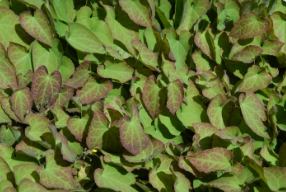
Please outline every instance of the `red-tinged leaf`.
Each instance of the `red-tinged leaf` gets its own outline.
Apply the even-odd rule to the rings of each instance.
[[[258,135],[265,138],[270,138],[267,132],[266,133],[267,127],[262,122],[267,120],[266,110],[262,102],[254,93],[250,91],[246,91],[246,95],[242,94],[239,97],[239,101],[243,117],[246,123],[251,129],[254,132]]]
[[[282,167],[286,167],[286,143],[285,143],[280,147],[279,154],[279,166]]]
[[[216,171],[224,171],[231,172],[233,171],[238,174],[236,170],[233,170],[231,162],[232,158],[233,160],[233,156],[232,152],[228,151],[227,149],[221,148],[215,148],[206,150],[203,151],[198,153],[193,156],[189,157],[187,157],[190,162],[195,166],[198,171],[208,173]],[[238,163],[241,167],[240,173],[242,170],[242,166]]]
[[[203,96],[207,97],[209,99],[213,99],[215,96],[220,95],[224,96],[225,95],[225,91],[224,89],[225,87],[223,83],[219,82],[217,83],[213,86],[208,88],[203,89],[202,92]]]
[[[134,71],[134,69],[128,65],[127,64],[125,61],[114,61],[110,60],[112,61],[107,61],[103,64],[105,65],[99,65],[97,69],[98,75],[99,75],[104,78],[109,78],[114,79],[120,82],[120,83],[124,83],[130,80]]]
[[[137,107],[133,103],[132,110],[132,117],[126,116],[120,119],[119,123],[120,127],[120,139],[122,144],[125,149],[134,155],[138,154],[147,147],[149,142],[150,142],[149,138],[144,132],[140,123],[139,115]]]
[[[147,48],[143,43],[138,40],[132,40],[131,43],[134,48],[138,50],[140,57],[142,61],[146,66],[152,70],[160,72],[158,60],[158,54]]]
[[[36,182],[36,181],[32,174],[36,170],[38,166],[34,164],[28,163],[24,163],[13,167],[13,170],[15,178],[16,184],[18,185],[20,184],[22,180],[27,180],[27,179],[31,181],[32,182]]]
[[[130,91],[133,96],[137,94],[139,90],[142,94],[143,91],[143,88],[145,83],[149,76],[151,76],[153,74],[151,70],[144,67],[138,67],[135,71],[134,77],[132,78]]]
[[[134,184],[136,181],[135,176],[131,173],[129,173],[121,167],[111,164],[105,164],[104,162],[103,170],[99,168],[95,170],[94,175],[95,182],[98,187],[103,188],[113,189],[113,190],[117,191],[136,192],[137,190],[130,185]]]
[[[0,157],[0,171],[1,169],[0,176],[0,184],[3,181],[8,180],[13,181],[14,179],[13,173],[10,169],[8,164],[6,163],[4,159]]]
[[[230,118],[230,116],[235,104],[234,103],[232,100],[226,100],[220,95],[216,95],[218,96],[214,97],[208,107],[207,112],[208,116],[210,120],[211,124],[220,129],[222,129],[226,127]]]
[[[80,87],[83,87],[87,81],[90,76],[90,62],[86,61],[82,63],[77,67],[77,68],[74,74],[73,73],[73,77],[65,82],[64,85],[66,85],[70,87],[72,87],[76,89]]]
[[[195,133],[200,135],[200,139],[202,139],[206,137],[210,137],[211,136],[219,130],[215,127],[208,123],[194,123],[193,125],[195,132]]]
[[[63,106],[72,98],[74,93],[74,89],[73,88],[68,86],[64,86],[64,87],[58,95],[58,97],[55,103],[55,105],[57,104]]]
[[[43,116],[38,114],[30,114],[32,115],[28,115],[25,119],[30,126],[31,127],[26,128],[25,131],[26,137],[33,141],[42,141],[42,137],[44,133],[50,133],[49,127],[51,124],[50,120]]]
[[[39,9],[37,9],[33,14],[29,11],[22,12],[19,17],[20,23],[23,28],[33,37],[39,41],[40,41],[48,45],[53,46],[53,37],[52,30],[47,17],[43,11]]]
[[[95,53],[104,54],[105,52],[103,46],[100,41],[94,33],[89,29],[83,25],[78,23],[69,23],[69,32],[66,31],[65,36],[66,39],[71,46],[76,49],[82,52],[89,53]]]
[[[25,88],[18,90],[16,90],[13,94],[11,98],[12,106],[12,108],[14,112],[20,119],[23,123],[26,114],[29,114],[32,108],[33,104],[33,100],[29,88],[25,87]]]
[[[204,54],[203,54],[201,50],[197,49],[192,55],[192,58],[196,66],[196,70],[198,71],[203,70],[208,70],[212,69],[211,62],[210,62],[211,60]]]
[[[23,88],[27,86],[31,81],[32,83],[33,73],[30,69],[26,74],[21,74],[21,73],[17,75],[17,81],[19,88]]]
[[[63,159],[62,159],[60,154],[48,153],[46,156],[46,164],[44,165],[39,166],[36,170],[40,177],[40,183],[46,187],[51,188],[70,189],[74,188],[74,180],[72,174],[71,169]]]
[[[30,37],[20,25],[19,18],[19,16],[14,13],[11,9],[1,6],[0,5],[0,10],[1,14],[0,19],[0,26],[1,30],[0,35],[0,41],[3,45],[5,49],[7,49],[9,45],[10,41],[24,46],[27,47],[33,39]]]
[[[2,97],[0,95],[0,123],[10,123],[11,121],[10,117],[8,116],[2,106],[1,101]]]
[[[117,153],[122,151],[122,146],[120,140],[120,135],[118,127],[112,127],[112,125],[109,129],[109,122],[106,116],[101,112],[97,110],[95,110],[94,115],[89,128],[88,137],[86,138],[86,142],[89,149],[93,149],[97,147],[98,147],[108,152]]]
[[[55,126],[51,125],[49,128],[53,135],[53,137],[55,141],[55,145],[56,145],[61,149],[61,153],[64,160],[71,162],[74,162],[76,160],[77,156],[76,152],[69,147],[68,141],[66,137],[62,134],[58,132]]]
[[[4,97],[1,99],[1,103],[2,107],[6,113],[7,114],[8,114],[10,118],[18,122],[22,122],[21,121],[16,115],[12,109],[12,106],[11,101],[9,97]]]
[[[215,51],[214,42],[212,37],[211,36],[209,30],[201,31],[200,30],[196,32],[195,39],[194,38],[195,43],[202,51],[205,54],[211,59],[215,61],[215,55],[216,57]]]
[[[187,1],[188,3],[188,9],[186,15],[184,19],[180,25],[177,30],[177,33],[179,33],[184,30],[189,31],[191,30],[194,25],[211,7],[211,5],[209,1],[207,0],[196,0],[192,1]]]
[[[20,142],[16,147],[16,152],[22,153],[35,158],[37,159],[41,159],[42,157],[43,152],[47,149],[43,147],[37,142],[29,140],[31,139],[26,138]]]
[[[76,94],[77,97],[81,100],[82,104],[88,104],[92,103],[97,100],[104,98],[107,94],[108,92],[112,90],[113,86],[112,82],[110,80],[106,80],[102,79],[100,82],[94,78],[92,77],[90,77],[88,81],[83,88],[78,90]]]
[[[75,137],[77,140],[81,142],[86,131],[86,126],[89,120],[89,115],[87,114],[80,118],[76,116],[74,117],[70,117],[67,121],[67,125],[70,131]]]
[[[26,47],[23,46],[15,43],[10,42],[8,49],[8,56],[10,60],[13,64],[14,65],[16,70],[16,74],[22,73],[24,76],[29,70],[33,70],[32,65],[31,54],[28,52],[27,51]]]
[[[6,191],[10,192],[12,190],[9,188],[13,188],[13,184],[9,181],[7,180],[5,180],[1,182],[0,185],[0,189],[2,192]],[[16,190],[14,191],[16,192]]]
[[[166,97],[166,89],[164,88],[160,88],[156,82],[156,78],[153,74],[151,77],[150,75],[144,85],[143,92],[143,100],[146,107],[149,113],[154,120],[161,112],[164,106]]]
[[[272,191],[281,191],[285,190],[286,186],[285,180],[286,174],[286,169],[281,167],[273,166],[271,167],[265,167],[263,168],[265,179],[266,177],[267,183],[269,187]]]
[[[250,90],[253,92],[264,88],[268,86],[272,79],[272,77],[267,71],[263,70],[261,70],[258,66],[254,65],[252,67],[248,68],[248,71],[246,75],[244,76],[242,84],[239,90],[241,92],[247,92],[245,91]]]
[[[6,188],[2,191],[5,192],[17,192],[17,190],[12,186]]]
[[[232,58],[232,59],[236,59],[245,63],[252,63],[258,55],[260,55],[263,51],[263,49],[257,46],[253,45],[250,45],[244,48],[240,51],[235,54]]]
[[[267,40],[263,42],[263,46],[261,48],[263,49],[263,53],[261,54],[266,55],[271,55],[276,56],[279,52],[283,46],[284,44],[284,43],[277,40]],[[274,32],[276,31],[275,29]]]
[[[216,179],[202,185],[209,187],[217,188],[226,192],[238,192],[247,191],[242,189],[241,188],[239,184],[239,179],[237,177],[233,176],[232,176],[226,175],[228,176],[223,176],[217,179]]]
[[[240,145],[241,152],[242,150],[243,155],[248,157],[254,161],[259,165],[261,165],[262,162],[261,162],[253,157],[254,152],[255,148],[254,144],[255,140],[251,139],[248,142],[241,146]]]
[[[282,51],[285,55],[286,53],[286,47],[285,45],[286,41],[285,24],[286,26],[285,17],[285,13],[283,14],[281,10],[281,12],[277,11],[278,12],[274,12],[271,16],[271,19],[273,23],[273,29],[275,29],[276,30],[273,30],[274,34],[278,39],[280,41],[284,43],[284,45],[281,49],[281,53]],[[284,10],[285,8],[286,7],[281,8]]]
[[[119,0],[119,3],[122,8],[129,16],[131,20],[132,20],[139,25],[151,28],[152,24],[152,22],[150,16],[149,4],[148,4],[147,0]]]
[[[167,106],[172,114],[174,115],[176,112],[180,107],[183,101],[184,96],[184,92],[183,85],[180,80],[177,80],[172,82],[168,85],[167,92],[168,90],[167,101]]]
[[[17,85],[16,76],[16,72],[15,67],[11,64],[9,60],[6,56],[6,52],[4,48],[0,42],[0,79],[1,83],[0,85],[0,89],[6,89],[10,87],[7,85]]]
[[[49,191],[44,188],[44,187],[39,184],[34,182],[27,178],[23,179],[19,184],[18,189],[20,192],[29,192],[33,191],[34,192],[47,192]]]
[[[45,106],[46,105],[53,105],[57,99],[58,97],[58,93],[60,93],[62,85],[62,79],[61,74],[57,71],[52,72],[54,73],[48,74],[47,68],[44,66],[40,66],[36,71],[33,77],[32,84],[32,94],[36,107],[39,109]]]
[[[267,31],[270,26],[270,21],[265,18],[263,18],[259,19],[257,15],[255,13],[251,12],[244,15],[236,22],[229,35],[231,37],[233,37],[239,39],[245,39],[252,38],[259,35],[263,34]]]

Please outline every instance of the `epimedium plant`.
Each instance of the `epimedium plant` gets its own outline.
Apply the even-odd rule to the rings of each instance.
[[[112,191],[131,192],[135,191],[186,192],[192,191],[199,192],[232,192],[249,191],[262,192],[286,190],[286,112],[285,103],[286,83],[285,79],[286,53],[286,2],[281,0],[87,0],[0,0],[0,192],[19,192]]]

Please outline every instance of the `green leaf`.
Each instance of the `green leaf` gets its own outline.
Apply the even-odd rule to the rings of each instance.
[[[263,53],[263,49],[257,46],[253,45],[250,45],[246,47],[240,51],[235,54],[232,58],[232,59],[236,59],[245,63],[252,63],[255,59],[256,57],[262,53]]]
[[[40,66],[35,72],[32,82],[32,95],[34,100],[35,106],[39,109],[46,106],[44,105],[53,105],[57,99],[58,97],[58,93],[60,93],[62,85],[62,79],[61,74],[57,71],[55,71],[50,74],[48,72],[46,67],[44,66]]]
[[[73,77],[65,82],[64,85],[66,85],[72,87],[76,89],[80,87],[83,87],[89,78],[90,76],[90,62],[86,61],[82,63],[76,68],[76,70],[73,75]]]
[[[29,114],[25,119],[30,126],[30,127],[25,129],[25,133],[28,138],[33,141],[42,141],[42,138],[43,134],[48,133],[50,133],[50,131],[48,128],[51,124],[50,120],[43,116],[38,114]]]
[[[211,123],[216,127],[220,129],[222,129],[226,127],[227,126],[231,116],[230,116],[232,111],[234,107],[234,102],[231,100],[226,100],[220,95],[216,95],[218,96],[214,97],[208,107],[207,112],[209,118]]]
[[[43,154],[46,149],[38,142],[33,141],[29,140],[31,139],[25,138],[16,146],[16,152],[18,152],[27,155],[31,157],[33,157],[39,160],[40,158],[41,160]],[[46,133],[42,134],[45,135],[45,134]]]
[[[61,74],[62,76],[62,81],[63,83],[69,79],[74,73],[75,72],[75,68],[73,63],[71,59],[65,56],[63,56],[62,59],[60,67],[58,70]]]
[[[263,46],[261,48],[263,49],[263,53],[261,54],[266,55],[271,55],[276,56],[279,52],[283,46],[285,44],[277,40],[267,40],[263,42]]]
[[[109,80],[101,80],[100,82],[94,78],[92,77],[90,77],[88,81],[84,86],[83,88],[78,90],[76,94],[77,97],[81,100],[82,104],[89,104],[99,99],[100,99],[104,98],[107,94],[108,92],[112,90],[113,86],[112,82]]]
[[[245,91],[250,90],[253,92],[264,88],[268,86],[272,79],[271,75],[266,71],[265,70],[261,70],[258,66],[254,65],[253,66],[249,68],[247,74],[244,76],[242,84],[239,90],[241,92],[247,92]]]
[[[153,187],[157,189],[159,191],[174,191],[174,184],[175,180],[171,174],[167,174],[159,169],[160,167],[158,168],[158,164],[150,171],[149,176],[149,181]]]
[[[20,184],[22,180],[30,180],[32,182],[36,182],[35,174],[34,173],[38,166],[34,164],[28,163],[23,163],[25,164],[20,164],[16,166],[13,167],[13,170],[15,178],[16,184],[18,185]]]
[[[266,177],[267,183],[269,187],[272,191],[276,191],[285,190],[286,186],[286,182],[285,184],[284,179],[286,175],[286,170],[283,168],[275,166],[271,166],[273,167],[265,167],[263,168],[265,179]]]
[[[5,51],[8,47],[10,42],[16,43],[21,45],[25,47],[29,47],[28,46],[33,40],[25,31],[20,25],[19,18],[13,11],[8,8],[1,6],[0,7],[0,12],[2,13],[0,17],[0,41],[3,45],[5,49]]]
[[[163,11],[158,7],[156,7],[156,12],[160,19],[166,29],[171,29],[173,28],[171,24],[171,21],[167,19],[170,17],[167,18]]]
[[[118,166],[110,164],[107,164],[102,162],[103,164],[103,169],[99,168],[95,170],[94,175],[95,182],[98,187],[103,188],[107,188],[115,190],[135,192],[136,190],[131,185],[136,183],[135,176],[131,173],[129,173],[122,168]]]
[[[124,83],[130,80],[134,71],[134,69],[129,66],[125,61],[107,61],[102,65],[98,66],[97,71],[100,76],[104,78],[109,78],[114,79],[120,82],[120,83]]]
[[[149,68],[154,71],[156,71],[160,72],[158,60],[158,54],[147,48],[143,43],[138,40],[132,40],[131,43],[134,48],[138,50],[140,57],[143,63],[144,64]]]
[[[30,52],[27,52],[26,46],[25,48],[24,46],[14,43],[10,42],[8,49],[8,56],[10,60],[13,64],[15,66],[16,72],[17,75],[21,73],[22,75],[26,75],[27,74],[29,70],[33,71],[31,56]]]
[[[68,1],[62,1],[52,0],[51,3],[53,6],[55,10],[57,17],[61,20],[67,23],[70,23],[71,21],[71,20],[68,16],[68,12],[66,2]]]
[[[149,4],[148,4],[147,0],[119,0],[119,3],[122,8],[129,16],[131,20],[132,20],[139,25],[151,28],[152,24],[152,22],[150,16]]]
[[[167,91],[168,91],[167,96],[167,106],[172,114],[174,115],[176,112],[180,107],[183,101],[184,95],[184,93],[183,84],[178,80],[171,82],[168,84]]]
[[[257,15],[255,13],[251,12],[244,15],[236,22],[229,35],[231,37],[233,37],[239,39],[246,39],[250,38],[263,34],[267,31],[270,26],[270,22],[266,18],[262,18],[260,20]]]
[[[53,45],[53,36],[51,27],[49,23],[48,19],[42,10],[38,9],[34,12],[33,16],[32,13],[30,11],[22,12],[19,17],[20,23],[23,28],[33,37],[37,40],[52,47]]]
[[[7,179],[6,181],[2,181],[0,184],[0,190],[4,192],[12,192],[12,191],[13,190],[9,188],[12,188],[15,190],[13,192],[16,191],[15,192],[17,191],[13,188],[13,184],[9,181]]]
[[[266,145],[261,149],[260,154],[263,158],[265,160],[272,166],[278,166],[279,162],[278,155],[277,155],[272,151],[271,150],[269,151]]]
[[[274,33],[278,40],[284,43],[284,45],[281,49],[281,53],[282,51],[285,55],[286,53],[286,45],[285,47],[286,39],[286,22],[285,15],[283,13],[279,12],[274,12],[271,16],[271,18],[273,22]]]
[[[55,103],[55,105],[57,104],[63,106],[72,98],[74,93],[74,89],[73,88],[68,86],[64,86],[64,87],[58,95],[58,97]]]
[[[246,91],[246,95],[242,94],[239,97],[239,102],[241,109],[243,117],[246,123],[251,129],[254,132],[258,135],[265,138],[269,138],[269,136],[267,132],[266,133],[267,127],[262,122],[267,120],[267,117],[265,112],[266,110],[262,103],[253,92],[249,91]]]
[[[119,153],[122,149],[122,145],[120,141],[120,137],[119,128],[115,126],[113,126],[109,127],[109,122],[106,116],[101,112],[97,110],[95,110],[94,115],[89,128],[88,137],[86,138],[86,142],[89,149],[93,149],[97,147],[98,147],[108,152]]]
[[[46,187],[51,188],[55,188],[70,189],[74,188],[74,180],[72,175],[71,168],[67,166],[67,163],[61,157],[61,155],[53,153],[48,153],[46,156],[46,165],[40,165],[36,170],[40,177],[40,183]]]
[[[13,110],[15,114],[19,117],[21,121],[24,121],[24,118],[26,114],[30,113],[31,110],[33,105],[33,101],[30,89],[26,87],[25,88],[18,90],[15,91],[11,97],[12,107]]]
[[[12,181],[14,180],[13,172],[10,169],[8,165],[3,158],[0,157],[0,166],[1,170],[0,177],[0,184],[3,181],[7,180]]]
[[[209,1],[207,0],[188,0],[188,7],[187,12],[185,17],[180,25],[177,30],[177,33],[179,33],[184,30],[189,31],[190,31],[196,22],[211,8],[211,5]]]
[[[38,8],[36,9],[41,9],[41,7],[44,3],[43,0],[21,0],[24,2],[32,6],[33,7]]]
[[[54,39],[53,41],[53,45],[51,48],[37,41],[34,42],[32,46],[32,50],[33,66],[35,71],[41,66],[43,65],[47,67],[49,73],[51,73],[59,70],[62,62],[63,52],[63,48],[61,43],[58,39]]]
[[[66,114],[61,105],[56,104],[52,107],[51,108],[52,112],[54,113],[57,119],[56,123],[55,121],[55,126],[58,128],[62,128],[67,127],[67,122],[70,117],[68,114]]]
[[[4,97],[1,99],[1,103],[2,107],[7,115],[9,115],[10,118],[18,122],[22,122],[20,120],[13,111],[12,108],[12,106],[11,101],[9,97]]]
[[[82,52],[89,53],[96,53],[103,54],[106,52],[105,51],[100,41],[96,36],[96,35],[89,30],[89,29],[82,25],[78,23],[70,23],[69,26],[69,32],[66,32],[65,35],[66,39],[71,46],[78,50]]]
[[[223,148],[214,148],[212,149],[208,149],[201,152],[197,153],[193,156],[189,157],[187,157],[191,164],[195,166],[197,170],[202,172],[209,173],[215,171],[222,171],[233,172],[237,174],[241,173],[243,169],[242,165],[238,163],[237,163],[233,165],[232,166],[231,161],[233,158],[233,153]],[[240,169],[236,169],[237,166]]]
[[[173,171],[173,172],[176,177],[176,179],[174,185],[175,192],[185,191],[187,192],[192,190],[191,184],[190,182],[184,174],[178,171]]]
[[[202,31],[201,30],[197,31],[194,40],[195,44],[201,49],[204,54],[205,54],[211,59],[215,61],[216,59],[215,47],[213,38],[210,34],[209,29],[208,30]]]
[[[89,120],[89,115],[87,114],[80,118],[76,116],[72,117],[70,117],[67,121],[67,125],[70,131],[75,137],[77,140],[81,142],[85,133],[86,129],[86,126]]]
[[[196,66],[196,69],[197,71],[202,70],[210,70],[212,68],[211,61],[205,54],[204,55],[200,49],[198,49],[192,54],[192,58]]]
[[[27,192],[31,191],[38,192],[48,192],[44,187],[39,184],[34,182],[27,178],[26,178],[22,180],[19,184],[18,188],[19,192]]]
[[[7,127],[4,125],[2,125],[0,129],[0,142],[3,143],[7,144],[8,146],[12,146],[16,141],[16,140],[12,131],[9,127]]]
[[[137,107],[133,103],[132,110],[132,117],[126,116],[120,119],[119,123],[120,127],[120,139],[122,144],[125,149],[134,155],[138,154],[147,147],[149,142],[150,142],[149,138],[144,132],[140,123],[139,115]]]
[[[16,76],[16,72],[15,67],[11,64],[9,60],[6,56],[6,52],[3,46],[0,43],[0,79],[1,83],[0,85],[0,89],[6,89],[10,87],[7,85],[17,85]],[[0,9],[1,11],[1,6]]]

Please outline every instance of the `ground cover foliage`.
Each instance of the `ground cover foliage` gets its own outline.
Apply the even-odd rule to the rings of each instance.
[[[281,0],[106,0],[100,1],[92,0],[0,0],[0,192],[84,191],[107,192],[117,191],[128,192],[138,191],[183,192],[191,191],[202,192],[237,192],[241,191],[262,192],[286,190],[286,107],[286,79],[285,75],[286,45],[286,2]]]

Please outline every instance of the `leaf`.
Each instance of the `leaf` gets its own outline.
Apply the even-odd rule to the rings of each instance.
[[[97,100],[104,98],[108,92],[112,90],[113,86],[112,82],[109,80],[101,80],[99,83],[95,78],[91,77],[90,77],[88,81],[84,86],[83,88],[78,90],[76,94],[77,97],[81,100],[82,104],[89,104]]]
[[[16,166],[13,167],[13,170],[15,178],[16,184],[19,185],[24,180],[29,180],[31,182],[36,182],[34,174],[33,174],[38,166],[34,164],[28,163],[23,163],[25,164],[20,164]],[[22,191],[24,189],[23,187]]]
[[[203,54],[201,50],[197,49],[192,55],[192,58],[196,66],[196,69],[197,71],[202,70],[210,70],[211,68],[211,62],[209,58],[204,54]]]
[[[133,40],[132,39],[131,44],[134,48],[138,50],[140,57],[142,61],[146,66],[152,70],[160,72],[158,61],[158,54],[152,51],[145,46],[147,45],[145,45],[138,40]]]
[[[1,99],[1,103],[3,110],[4,108],[5,113],[9,115],[10,118],[18,122],[22,122],[20,120],[14,112],[13,113],[11,101],[9,97],[4,97]]]
[[[269,187],[272,191],[276,191],[285,190],[286,186],[284,179],[286,174],[286,170],[283,168],[275,166],[271,166],[273,167],[265,167],[263,168],[265,179],[266,177],[267,183]]]
[[[68,16],[68,12],[66,2],[68,1],[62,1],[52,0],[51,3],[53,6],[55,10],[55,12],[58,18],[63,21],[69,23],[71,22],[70,18]]]
[[[0,12],[2,13],[0,19],[0,41],[3,45],[5,50],[7,49],[10,43],[11,42],[19,44],[25,47],[29,47],[28,46],[32,40],[31,38],[20,25],[19,18],[20,17],[13,12],[13,11],[8,8],[1,6],[0,7]]]
[[[13,172],[10,169],[8,165],[3,158],[0,157],[0,166],[1,170],[0,177],[0,184],[3,181],[7,180],[11,181],[14,180]]]
[[[58,128],[62,128],[67,127],[67,122],[70,117],[68,114],[66,114],[61,105],[56,104],[52,107],[51,108],[52,112],[54,113],[57,119],[56,123],[55,121],[55,126]]]
[[[43,65],[46,66],[47,69],[49,73],[51,73],[59,70],[61,65],[63,54],[63,48],[61,43],[58,39],[54,39],[53,41],[53,45],[51,48],[45,45],[40,43],[37,41],[34,42],[32,46],[32,50],[33,66],[35,71],[40,67]]]
[[[278,166],[279,163],[278,156],[279,155],[275,156],[276,155],[273,151],[269,150],[268,149],[266,145],[261,149],[260,154],[263,158],[265,160],[271,165],[274,166]]]
[[[97,147],[98,147],[108,152],[111,152],[116,153],[121,151],[122,149],[122,145],[120,141],[120,137],[119,128],[115,126],[113,127],[109,127],[109,122],[106,116],[101,112],[97,110],[95,110],[93,118],[90,125],[88,135],[86,139],[86,142],[89,149],[93,149]]]
[[[94,173],[94,177],[96,185],[101,188],[107,188],[115,190],[135,192],[136,190],[130,186],[136,182],[134,175],[131,173],[126,172],[124,169],[118,166],[110,164],[106,164],[104,163],[103,169],[97,168]]]
[[[257,46],[253,45],[250,45],[246,47],[240,51],[235,54],[232,58],[232,59],[236,59],[245,63],[252,63],[258,55],[260,55],[263,51],[263,49]]]
[[[172,114],[175,114],[176,112],[180,107],[183,101],[184,95],[183,84],[178,80],[174,81],[169,83],[167,90],[168,88],[167,99],[167,106]]]
[[[35,158],[39,160],[40,159],[41,159],[43,154],[46,149],[40,143],[36,141],[31,141],[30,139],[26,138],[25,137],[16,147],[16,152],[18,152]],[[46,133],[42,134],[45,135],[45,134]]]
[[[57,70],[61,73],[62,77],[62,82],[64,82],[68,80],[74,73],[75,72],[75,68],[73,63],[71,59],[65,56],[62,57],[62,62],[59,69]]]
[[[61,74],[57,71],[55,71],[50,74],[48,72],[46,67],[44,66],[40,66],[35,72],[32,82],[32,94],[36,107],[39,109],[45,106],[46,105],[53,105],[56,101],[58,97],[58,93],[60,93],[62,84],[62,79]]]
[[[75,73],[74,71],[73,77],[65,82],[64,81],[64,85],[66,85],[70,87],[72,87],[76,89],[80,87],[83,87],[89,78],[90,76],[90,62],[86,61],[82,63],[77,67]]]
[[[65,37],[69,44],[76,49],[82,52],[89,53],[96,53],[103,54],[106,52],[105,51],[100,41],[96,36],[96,35],[92,33],[89,29],[82,25],[78,23],[70,23],[69,26],[69,32],[67,32],[65,33]]]
[[[22,45],[10,42],[8,49],[8,56],[10,60],[13,64],[15,66],[16,72],[17,75],[21,73],[22,75],[26,75],[27,74],[29,70],[33,71],[32,67],[31,54],[28,52],[27,51],[26,47],[22,46]]]
[[[229,35],[231,37],[233,37],[239,39],[246,39],[250,38],[263,34],[267,31],[270,26],[270,22],[265,18],[263,18],[259,19],[255,13],[251,12],[242,16],[234,25]]]
[[[8,146],[12,146],[16,141],[16,140],[13,133],[10,128],[5,126],[6,125],[2,125],[0,129],[0,142],[3,143],[7,144]]]
[[[53,39],[52,30],[50,25],[48,19],[42,10],[38,9],[33,13],[33,14],[29,11],[22,12],[19,16],[20,23],[21,25],[29,34],[30,35],[39,41],[48,45],[52,47],[53,45]]]
[[[119,0],[119,3],[123,10],[129,15],[130,19],[134,21],[136,24],[150,28],[151,28],[152,24],[152,22],[150,16],[149,4],[148,3],[146,0],[133,0],[135,1],[129,0]]]
[[[154,120],[158,115],[159,115],[162,110],[164,103],[165,103],[166,91],[164,88],[161,88],[157,85],[155,76],[154,75],[150,75],[144,85],[143,92],[143,101],[149,113]]]
[[[30,126],[30,127],[25,129],[25,133],[28,138],[33,141],[40,141],[42,140],[41,136],[42,137],[44,133],[50,133],[50,131],[48,128],[51,124],[50,120],[43,116],[38,114],[29,114],[25,119]]]
[[[39,184],[34,182],[27,178],[26,178],[24,179],[20,182],[20,183],[18,187],[18,190],[21,192],[26,192],[30,191],[39,192],[47,192],[47,191],[44,187]]]
[[[286,144],[285,143],[280,147],[279,154],[279,166],[282,167],[286,167],[286,159],[284,158],[286,154],[285,152],[286,150]]]
[[[121,62],[115,61],[107,61],[102,65],[98,66],[97,71],[100,76],[104,78],[111,78],[116,80],[120,82],[120,83],[124,83],[130,80],[134,71],[134,69],[129,66],[125,61],[119,61]]]
[[[237,164],[240,169],[238,170],[235,169],[234,165],[232,165],[230,161],[233,159],[233,153],[223,148],[215,148],[211,149],[208,149],[198,153],[191,157],[187,157],[190,162],[195,166],[197,170],[202,172],[209,173],[214,171],[218,171],[223,170],[223,171],[232,172],[232,171],[237,174],[241,173],[243,169],[242,167],[243,166],[238,163]]]
[[[245,91],[250,90],[253,92],[264,88],[268,86],[272,79],[272,78],[269,73],[264,70],[261,70],[258,66],[254,65],[253,66],[249,68],[247,74],[244,76],[242,84],[239,90],[241,92],[247,92]]]
[[[216,60],[215,47],[213,39],[208,30],[204,31],[200,31],[199,29],[196,34],[194,40],[195,44],[201,49],[204,54],[205,54],[211,59],[215,61]]]
[[[195,0],[191,1],[187,1],[188,3],[188,7],[186,15],[182,22],[176,31],[179,33],[184,30],[189,31],[190,31],[196,22],[211,8],[211,5],[209,1],[205,0]]]
[[[250,91],[246,91],[246,95],[242,94],[239,97],[239,102],[241,109],[243,117],[244,118],[246,123],[251,129],[254,132],[258,135],[265,138],[269,138],[269,136],[267,132],[266,133],[267,127],[262,122],[267,120],[267,117],[265,112],[266,110],[262,103],[253,92]]]
[[[176,182],[175,180],[174,186],[175,192],[185,191],[187,192],[192,190],[191,184],[189,180],[187,179],[185,175],[178,171],[175,171],[173,172],[176,177]]]
[[[32,80],[33,77],[33,73],[30,69],[26,74],[22,75],[21,73],[17,75],[17,81],[19,88],[23,88],[30,84]]]
[[[13,94],[11,98],[12,106],[12,108],[15,114],[19,117],[22,122],[24,121],[24,118],[26,114],[30,113],[31,110],[33,105],[33,100],[29,88],[25,87],[25,88],[18,90],[16,90]]]
[[[171,174],[167,174],[164,172],[160,171],[157,164],[149,173],[149,181],[153,187],[157,189],[159,191],[173,191],[174,189],[173,190],[175,180]]]
[[[1,83],[0,85],[0,89],[6,89],[10,87],[7,85],[17,85],[16,76],[16,72],[15,67],[11,64],[9,60],[6,56],[6,52],[3,46],[0,43],[0,79]],[[0,9],[1,11],[1,6]]]
[[[278,39],[280,41],[284,43],[284,45],[281,49],[281,53],[282,52],[286,54],[286,47],[285,45],[286,41],[285,28],[286,24],[285,19],[285,15],[283,13],[279,12],[275,12],[271,15],[271,19],[273,23],[274,32],[273,32]]]
[[[74,187],[74,181],[70,167],[68,167],[66,162],[63,160],[59,154],[52,153],[48,153],[46,156],[46,165],[40,165],[36,170],[40,177],[40,183],[46,187],[51,188],[71,189]]]
[[[58,95],[58,97],[54,105],[58,104],[59,105],[63,106],[72,98],[74,93],[74,89],[68,86],[64,86],[64,87]]]
[[[120,139],[122,144],[125,149],[134,155],[138,154],[147,147],[149,142],[150,142],[149,138],[144,132],[140,123],[139,115],[137,107],[133,104],[132,109],[132,117],[126,116],[122,117],[119,122],[120,130]]]
[[[263,53],[261,54],[266,55],[271,55],[276,56],[279,52],[283,46],[284,44],[281,42],[277,40],[266,40],[265,42],[264,40],[263,46],[261,48],[263,49]]]
[[[86,130],[86,126],[89,120],[89,115],[87,114],[80,118],[76,116],[74,117],[70,117],[67,121],[67,125],[70,131],[75,137],[78,141],[82,142],[83,137]]]
[[[214,97],[208,107],[207,112],[209,118],[211,123],[216,127],[220,129],[221,129],[225,128],[228,124],[229,118],[230,120],[230,115],[234,107],[234,102],[230,100],[226,100],[220,95],[216,95],[218,96]]]

